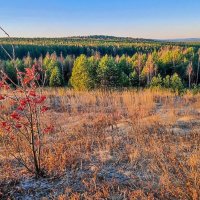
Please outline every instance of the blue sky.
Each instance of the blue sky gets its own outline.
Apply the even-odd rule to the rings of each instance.
[[[103,35],[126,36],[144,38],[177,38],[200,37],[200,0],[0,0],[0,25],[4,27],[12,36],[23,37],[57,37],[85,35]],[[3,33],[0,33],[0,37],[2,37]]]

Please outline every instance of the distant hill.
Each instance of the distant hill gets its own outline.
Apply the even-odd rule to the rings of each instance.
[[[86,41],[90,40],[95,41],[116,42],[120,42],[141,43],[164,43],[173,42],[182,43],[186,42],[187,43],[191,43],[200,42],[200,38],[184,38],[166,39],[150,39],[142,38],[124,37],[113,36],[103,35],[89,35],[87,36],[76,36],[58,37],[53,38],[43,37],[35,37],[29,38],[17,37],[13,37],[12,40],[15,41],[22,41],[31,42],[33,43],[37,41],[60,41],[81,41],[85,40]],[[0,43],[3,41],[10,41],[10,39],[6,37],[0,37]]]
[[[91,39],[102,40],[111,40],[124,41],[139,42],[155,42],[155,40],[153,39],[137,38],[128,37],[124,37],[110,36],[104,35],[92,35],[88,36],[82,36],[70,37],[73,38]]]
[[[163,40],[161,41],[174,42],[200,42],[200,38],[183,38],[181,39],[169,39]]]
[[[104,35],[91,35],[87,36],[77,36],[61,37],[49,38],[41,37],[31,38],[13,37],[12,40],[15,41],[25,41],[29,42],[42,41],[46,40],[47,41],[76,41],[81,41],[85,40],[86,41],[90,40],[95,41],[100,41],[117,42],[122,42],[139,43],[148,43],[157,42],[156,40],[150,39],[141,38],[123,37],[110,36]],[[0,42],[3,41],[10,41],[10,39],[3,37],[4,38],[0,38]]]
[[[46,37],[40,38],[39,37],[33,38],[26,38],[14,37],[10,38],[2,37],[0,39],[0,45],[8,45],[13,44],[17,46],[18,49],[21,45],[27,46],[25,47],[30,48],[34,47],[39,46],[43,47],[47,49],[48,48],[49,49],[44,51],[50,51],[49,48],[51,47],[55,49],[56,48],[62,48],[66,47],[65,51],[69,51],[70,50],[66,50],[67,48],[71,49],[81,47],[79,48],[89,47],[102,47],[106,48],[109,53],[108,49],[112,47],[112,46],[125,48],[133,48],[132,51],[135,47],[135,51],[138,51],[141,47],[141,49],[145,49],[147,47],[152,49],[153,50],[160,47],[164,45],[173,45],[186,46],[184,45],[191,46],[196,46],[200,47],[200,38],[173,39],[165,39],[167,40],[155,39],[136,38],[128,37],[121,37],[102,35],[91,35],[87,36],[74,36],[66,37],[44,38]],[[30,50],[26,49],[26,51],[32,51]],[[96,51],[96,49],[95,48],[92,50]]]

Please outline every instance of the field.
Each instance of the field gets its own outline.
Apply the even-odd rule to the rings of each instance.
[[[50,108],[47,112],[47,117],[42,119],[55,126],[55,132],[46,135],[42,163],[45,168],[46,176],[36,179],[15,160],[4,147],[4,133],[0,137],[0,199],[86,199],[183,199],[199,200],[200,196],[200,139],[199,135],[200,125],[200,108],[199,95],[194,96],[188,92],[181,96],[177,96],[168,91],[151,90],[103,91],[79,92],[62,88],[47,88],[42,91],[47,97],[47,103]]]

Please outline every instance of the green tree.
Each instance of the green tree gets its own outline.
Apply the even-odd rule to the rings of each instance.
[[[105,88],[110,87],[115,87],[120,86],[122,85],[121,80],[121,75],[122,77],[121,71],[118,67],[118,66],[115,61],[114,58],[107,55],[103,57],[102,57],[98,66],[97,70],[98,82],[100,86]]]
[[[60,73],[62,78],[61,70],[60,71],[61,65],[57,59],[56,53],[55,52],[52,54],[50,56],[48,52],[43,61],[43,68],[45,71],[46,77],[45,82],[46,80],[46,85],[50,85],[50,81],[51,75],[53,71],[54,70],[55,72],[58,68],[58,70]],[[63,79],[63,78],[61,79],[62,81],[62,85],[64,80]],[[56,70],[53,69],[57,68]]]
[[[132,66],[131,65],[130,58],[125,56],[126,55],[122,55],[119,59],[119,61],[117,65],[118,65],[118,68],[128,76],[129,76],[131,72],[133,72]]]
[[[17,73],[15,68],[14,65],[13,61],[6,61],[4,64],[4,70],[5,72],[11,80],[15,83],[17,83]]]
[[[90,66],[91,68],[91,61],[88,61],[87,57],[84,55],[80,55],[75,61],[74,66],[72,71],[72,75],[70,79],[70,83],[72,87],[76,90],[85,90],[92,89],[94,86],[93,81],[91,77]]]
[[[171,82],[170,77],[168,74],[163,80],[163,87],[166,88],[170,88],[171,86]]]
[[[72,73],[72,69],[74,64],[74,60],[75,60],[72,56],[68,55],[64,60],[63,67],[64,79],[66,83],[68,83]]]
[[[138,87],[139,78],[138,75],[135,70],[130,74],[130,82],[131,86],[136,87]]]
[[[121,78],[120,83],[121,81],[121,86],[126,87],[131,85],[130,78],[130,76],[133,71],[133,69],[131,63],[131,58],[124,55],[119,58],[119,62],[117,63],[118,67],[117,65],[118,68],[121,72]]]
[[[151,81],[150,86],[152,88],[161,88],[163,83],[163,82],[162,78],[160,74],[159,73],[157,77],[153,77]]]
[[[100,61],[96,59],[95,56],[92,56],[88,58],[88,64],[87,69],[90,81],[90,88],[95,88],[97,84],[97,70],[99,62]]]
[[[171,84],[170,83],[172,91],[176,93],[180,94],[184,91],[183,90],[184,87],[180,77],[179,78],[178,74],[175,73],[171,78],[170,80]]]
[[[52,70],[50,78],[50,83],[48,84],[52,87],[57,87],[62,86],[63,82],[61,73],[59,68],[57,66]]]
[[[14,62],[12,61],[7,61],[2,63],[4,69],[3,69],[4,71],[13,82],[16,83],[18,82],[17,78],[17,74],[16,69],[14,66]],[[16,59],[15,61],[15,65],[16,65],[19,71],[24,72],[25,65],[24,67],[22,60]]]

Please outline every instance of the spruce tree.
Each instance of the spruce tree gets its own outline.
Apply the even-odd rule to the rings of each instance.
[[[50,83],[48,84],[52,87],[57,87],[62,86],[63,80],[62,81],[62,76],[59,68],[57,66],[52,70],[50,78]]]
[[[72,87],[76,90],[85,90],[92,89],[94,86],[92,78],[90,72],[90,63],[85,55],[80,55],[75,61],[74,66],[72,71],[72,75],[70,79],[70,83]]]

